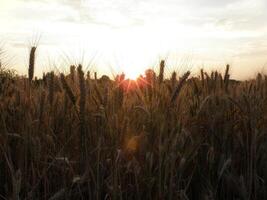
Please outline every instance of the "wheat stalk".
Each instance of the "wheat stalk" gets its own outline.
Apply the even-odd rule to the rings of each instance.
[[[183,75],[179,81],[178,85],[177,85],[175,90],[172,95],[171,99],[171,103],[175,103],[174,102],[177,98],[185,82],[189,76],[190,75],[190,71],[187,72]]]
[[[64,89],[72,103],[74,105],[76,104],[76,100],[75,96],[67,82],[64,74],[62,72],[60,75],[61,82]]]
[[[164,78],[164,72],[165,66],[165,62],[163,59],[160,63],[160,67],[159,80],[159,84],[161,84],[163,82]]]
[[[82,69],[82,65],[79,65],[77,69],[78,73],[79,82],[80,94],[79,104],[80,110],[79,109],[80,119],[80,136],[81,152],[81,156],[80,160],[81,166],[81,172],[83,172],[85,166],[86,154],[87,150],[86,149],[86,139],[85,132],[86,134],[85,125],[85,113],[86,107],[85,109],[86,103],[86,89],[85,82],[84,73]]]
[[[34,74],[35,62],[35,55],[37,47],[33,46],[32,48],[31,46],[29,61],[29,65],[28,74],[29,82],[31,82],[33,78]]]
[[[48,97],[50,105],[52,106],[54,101],[54,73],[53,71],[49,73],[49,90]]]

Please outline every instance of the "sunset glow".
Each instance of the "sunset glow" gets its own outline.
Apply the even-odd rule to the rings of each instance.
[[[125,72],[129,78],[134,78],[143,72],[147,67],[155,67],[160,57],[168,57],[170,65],[166,67],[171,71],[176,70],[179,66],[174,64],[185,57],[189,57],[195,71],[204,66],[208,69],[215,67],[223,68],[227,62],[233,66],[232,72],[235,77],[242,78],[253,75],[258,71],[264,69],[267,51],[267,31],[266,27],[267,11],[266,0],[240,0],[216,2],[212,0],[188,1],[158,0],[152,1],[132,0],[128,1],[116,0],[107,1],[103,0],[28,0],[2,0],[0,4],[0,21],[1,25],[0,36],[10,57],[15,57],[13,65],[19,73],[26,74],[27,56],[29,45],[29,40],[36,35],[42,35],[39,45],[36,71],[37,75],[41,75],[43,71],[51,70],[47,63],[57,63],[58,68],[67,64],[62,62],[62,57],[66,52],[70,55],[70,60],[74,59],[74,55],[84,51],[87,56],[83,60],[91,60],[94,54],[94,62],[90,68],[109,75],[113,72]]]

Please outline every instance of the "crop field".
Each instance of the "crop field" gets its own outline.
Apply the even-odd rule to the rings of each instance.
[[[124,74],[118,74],[113,81],[106,76],[99,77],[95,74],[85,71],[82,65],[71,65],[68,73],[48,72],[38,79],[34,77],[36,47],[32,47],[29,58],[29,72],[27,77],[20,76],[1,66],[0,76],[0,199],[49,199],[53,200],[66,199],[144,199],[157,200],[170,199],[193,200],[238,199],[242,200],[255,199],[267,199],[267,77],[260,73],[253,79],[245,81],[234,81],[230,75],[231,67],[227,65],[224,72],[213,71],[208,73],[202,70],[194,77],[190,71],[183,74],[172,73],[171,78],[166,78],[165,61],[161,60],[159,72],[148,70],[136,80],[127,80]]]

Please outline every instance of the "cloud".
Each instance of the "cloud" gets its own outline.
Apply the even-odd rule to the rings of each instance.
[[[0,22],[2,26],[0,32],[0,36],[5,36],[11,41],[11,45],[15,48],[19,48],[23,47],[27,35],[34,29],[40,30],[46,36],[41,40],[46,42],[46,46],[57,46],[60,42],[65,44],[76,39],[87,40],[91,42],[95,39],[95,46],[99,45],[103,49],[107,49],[103,43],[116,45],[117,42],[135,39],[139,41],[143,39],[140,43],[140,49],[145,41],[149,41],[149,46],[159,42],[166,49],[178,46],[178,50],[190,48],[199,52],[205,52],[210,57],[223,53],[230,57],[261,56],[263,57],[267,50],[265,39],[267,40],[267,12],[266,0],[224,0],[220,1],[212,0],[3,0],[5,6],[0,9]]]
[[[16,8],[9,15],[17,19],[26,20],[57,22],[83,24],[89,23],[114,28],[149,25],[158,21],[169,23],[171,22],[188,26],[202,27],[208,25],[212,25],[216,28],[231,30],[251,30],[257,28],[262,28],[263,24],[267,24],[266,4],[264,0],[226,0],[222,1],[206,0],[127,0],[129,1],[121,0],[17,0],[18,4]]]
[[[262,36],[264,37],[257,38],[256,40],[246,41],[239,50],[236,54],[235,56],[238,57],[248,58],[262,57],[266,57],[267,53],[267,36]],[[267,59],[266,60],[267,62]]]

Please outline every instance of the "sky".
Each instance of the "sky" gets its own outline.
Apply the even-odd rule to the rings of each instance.
[[[186,70],[191,70],[197,74],[200,68],[223,71],[225,65],[230,63],[233,77],[240,79],[254,76],[258,72],[267,72],[267,0],[223,0],[219,1],[211,0],[0,0],[0,48],[4,49],[6,55],[4,59],[8,59],[9,67],[13,67],[19,74],[27,74],[27,68],[29,49],[32,44],[38,43],[36,66],[36,73],[37,77],[47,70],[67,71],[70,64],[82,62],[86,70],[97,71],[101,74],[111,74],[125,72],[126,76],[134,77],[142,73],[147,68],[157,67],[160,59],[166,59],[167,73],[175,70],[181,73]]]

